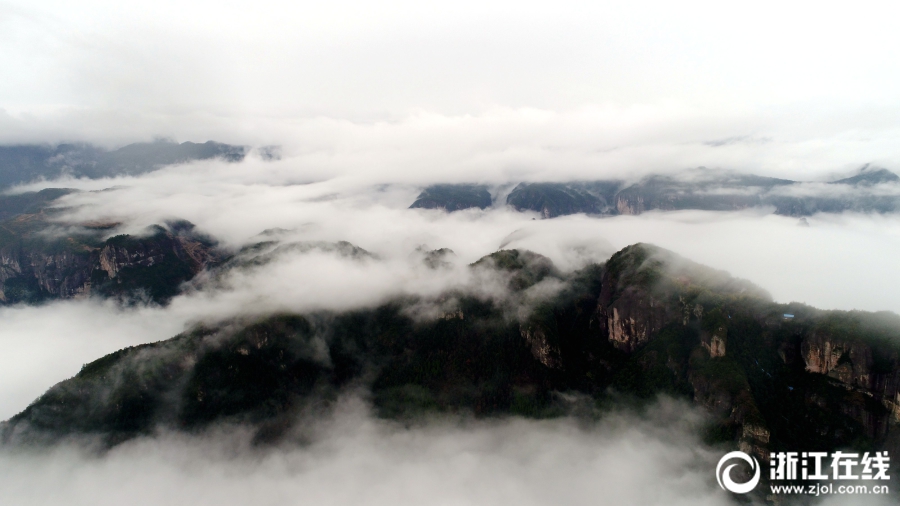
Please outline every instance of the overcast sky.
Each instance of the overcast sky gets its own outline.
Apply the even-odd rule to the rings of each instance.
[[[894,167],[900,159],[900,85],[898,7],[894,2],[854,2],[853,7],[811,2],[368,2],[274,2],[265,0],[220,2],[44,1],[0,2],[0,64],[6,71],[0,83],[0,142],[84,140],[112,145],[163,136],[196,141],[212,139],[245,144],[284,144],[293,152],[319,148],[331,152],[362,138],[388,140],[403,148],[419,137],[441,138],[449,151],[550,151],[563,161],[576,157],[582,165],[621,170],[707,165],[796,174],[849,170],[868,162]],[[433,154],[420,160],[427,171],[441,159]],[[614,151],[622,156],[598,156]]]

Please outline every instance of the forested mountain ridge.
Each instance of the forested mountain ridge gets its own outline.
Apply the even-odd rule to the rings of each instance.
[[[1,427],[5,444],[45,443],[75,435],[99,437],[111,445],[162,427],[195,431],[220,420],[253,425],[260,441],[278,439],[297,422],[297,412],[329,405],[344,388],[365,386],[379,416],[406,419],[428,413],[465,412],[481,417],[502,416],[551,417],[586,411],[601,414],[604,406],[622,399],[651,399],[661,394],[685,398],[710,413],[711,421],[704,436],[709,443],[737,447],[767,460],[769,451],[846,448],[900,450],[900,317],[892,313],[824,311],[800,304],[777,304],[760,288],[649,245],[637,244],[619,251],[609,261],[567,274],[559,272],[548,259],[529,252],[503,249],[469,267],[508,280],[509,296],[503,301],[454,291],[431,300],[405,296],[369,310],[274,315],[201,326],[166,341],[124,349],[84,366],[79,375],[58,384]],[[524,312],[514,309],[528,292],[544,283],[563,283],[563,287]],[[441,311],[421,312],[424,303]]]

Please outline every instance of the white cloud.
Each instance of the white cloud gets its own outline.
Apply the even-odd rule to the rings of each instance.
[[[452,213],[406,208],[416,198],[416,187],[403,184],[372,188],[367,180],[344,176],[304,185],[284,184],[299,177],[289,162],[268,165],[253,161],[235,165],[215,162],[172,168],[136,178],[78,183],[83,186],[99,188],[115,182],[125,184],[115,190],[83,193],[65,200],[64,205],[77,205],[73,218],[124,221],[121,231],[135,231],[173,216],[188,219],[232,248],[270,238],[257,236],[263,230],[277,228],[288,230],[276,235],[281,241],[348,241],[378,256],[359,261],[319,252],[287,253],[256,269],[234,271],[217,283],[175,298],[167,308],[123,310],[90,302],[67,302],[32,308],[8,308],[0,311],[0,337],[7,352],[0,355],[2,419],[12,415],[54,383],[70,376],[84,363],[125,346],[168,338],[192,321],[218,321],[239,315],[285,311],[338,310],[372,306],[406,293],[431,297],[447,289],[474,290],[494,297],[501,284],[471,275],[465,265],[502,247],[529,249],[548,256],[565,271],[605,259],[620,248],[638,242],[649,242],[758,284],[780,302],[800,301],[824,309],[900,310],[896,287],[900,284],[900,272],[894,252],[900,251],[900,217],[888,215],[818,215],[808,218],[809,227],[799,227],[797,219],[765,214],[765,210],[730,213],[691,211],[599,218],[576,215],[547,220],[501,207]],[[453,269],[427,270],[414,251],[423,245],[429,248],[449,247],[456,252]]]
[[[424,5],[408,1],[301,3],[274,1],[215,3],[200,1],[127,4],[98,0],[78,4],[47,0],[39,2],[10,2],[3,12],[6,51],[0,52],[5,68],[13,64],[23,72],[5,84],[4,94],[16,106],[48,105],[139,110],[170,115],[199,110],[212,114],[327,112],[367,114],[421,107],[448,112],[469,112],[485,105],[560,107],[589,103],[673,100],[748,105],[838,97],[845,103],[858,103],[860,94],[875,99],[895,99],[896,69],[883,63],[896,59],[897,36],[890,22],[897,8],[883,2],[863,2],[851,10],[817,4],[764,2],[723,5],[702,0],[674,5],[664,2],[565,2],[561,3],[445,2]]]
[[[163,312],[157,309],[143,308],[124,310],[111,304],[92,301],[67,301],[36,307],[10,307],[0,308],[0,376],[0,419],[5,420],[19,412],[54,384],[76,374],[84,364],[125,347],[167,339],[183,330],[186,318],[171,311]]]
[[[900,218],[893,215],[818,215],[808,218],[811,228],[798,227],[796,219],[766,214],[766,209],[731,213],[688,211],[599,218],[575,216],[535,221],[536,215],[511,211],[500,203],[493,209],[449,213],[406,209],[416,197],[417,187],[406,184],[372,187],[367,177],[348,175],[305,185],[281,185],[296,174],[290,161],[272,166],[254,162],[234,165],[215,163],[172,169],[121,181],[128,186],[112,191],[67,196],[65,205],[82,205],[73,215],[77,219],[125,220],[133,231],[171,217],[186,218],[232,247],[260,240],[255,234],[269,228],[291,229],[293,240],[348,241],[379,255],[381,260],[370,264],[356,277],[354,267],[329,269],[311,267],[312,257],[285,259],[285,272],[297,273],[280,280],[270,297],[296,301],[288,295],[312,286],[343,300],[377,300],[389,294],[425,289],[433,294],[435,273],[410,271],[409,254],[418,246],[453,248],[461,263],[470,263],[499,248],[527,248],[548,256],[565,269],[576,268],[588,260],[602,261],[618,249],[636,242],[649,242],[759,284],[781,302],[802,301],[826,309],[900,310],[900,298],[891,296],[900,279],[893,252],[900,250]],[[86,186],[102,187],[110,181],[85,182]],[[251,293],[267,293],[262,282]],[[295,291],[283,285],[295,278]],[[254,276],[270,276],[263,269]],[[346,289],[351,296],[336,295]],[[280,277],[272,273],[273,284]]]
[[[437,420],[407,428],[368,417],[364,404],[358,398],[345,398],[334,413],[304,427],[303,444],[250,448],[248,434],[238,428],[224,428],[201,437],[169,433],[126,443],[97,458],[67,446],[44,453],[0,453],[0,477],[5,499],[20,504],[104,505],[109,504],[278,504],[291,503],[336,505],[345,504],[551,504],[718,505],[729,504],[728,496],[715,485],[714,466],[719,453],[704,446],[692,435],[703,419],[685,404],[664,399],[641,416],[626,412],[611,413],[597,424],[580,424],[575,420],[532,421],[514,418],[498,420]]]
[[[583,173],[645,171],[707,165],[787,176],[846,170],[870,161],[896,168],[899,112],[898,34],[892,27],[897,7],[884,2],[864,2],[848,9],[818,4],[679,2],[566,2],[553,4],[490,2],[417,3],[401,1],[359,2],[163,2],[127,4],[97,0],[77,3],[43,0],[39,2],[7,2],[0,13],[0,66],[15,70],[1,84],[0,141],[83,140],[112,145],[164,135],[191,141],[217,140],[245,144],[284,144],[314,165],[423,180],[438,172],[445,179],[571,176]]]

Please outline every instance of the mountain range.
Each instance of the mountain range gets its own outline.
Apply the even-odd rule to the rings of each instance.
[[[86,223],[71,225],[57,223],[52,218],[65,210],[44,207],[49,199],[67,191],[51,189],[27,194],[0,198],[0,213],[4,211],[14,216],[0,222],[0,305],[22,303],[34,304],[50,299],[82,298],[92,296],[111,297],[134,302],[142,300],[163,303],[179,292],[179,286],[224,255],[216,249],[214,240],[195,231],[192,223],[176,221],[154,226],[137,235],[120,234],[108,237],[118,223]]]
[[[303,423],[301,414],[329,408],[344,391],[364,391],[378,416],[410,423],[436,414],[459,413],[483,418],[517,416],[536,418],[571,416],[595,419],[621,403],[640,407],[662,395],[684,399],[709,414],[702,436],[709,445],[742,450],[766,461],[773,451],[854,449],[900,451],[900,316],[887,312],[821,310],[799,303],[777,303],[761,288],[643,242],[623,248],[606,261],[564,273],[548,258],[526,250],[498,250],[464,268],[485,285],[501,280],[503,296],[454,289],[434,296],[397,296],[372,308],[244,316],[198,325],[168,340],[123,349],[84,365],[78,375],[57,384],[0,427],[0,445],[50,445],[73,438],[87,438],[107,448],[163,429],[195,432],[222,422],[250,426],[259,444],[277,442]],[[349,242],[284,241],[276,230],[259,234],[257,242],[232,252],[184,220],[167,221],[135,234],[115,234],[120,222],[65,222],[61,198],[77,190],[52,188],[0,197],[0,304],[38,304],[53,299],[104,297],[126,304],[165,304],[184,291],[212,286],[227,274],[264,265],[285,254],[325,253],[353,262],[379,261],[377,256]],[[651,176],[631,185],[620,181],[517,184],[505,199],[508,206],[547,218],[576,213],[604,216],[679,209],[731,210],[766,206],[783,215],[802,216],[815,212],[896,212],[898,176],[884,169],[864,168],[856,176],[827,183],[806,183],[703,169],[670,176]],[[486,185],[431,185],[412,206],[455,211],[496,205]],[[454,268],[452,250],[416,250],[427,273]],[[147,162],[135,171],[159,166]]]
[[[689,210],[731,211],[756,207],[771,208],[776,214],[802,217],[820,212],[837,213],[847,211],[858,212],[891,213],[900,211],[900,177],[888,170],[865,166],[854,176],[826,183],[813,183],[744,174],[723,170],[699,168],[671,175],[651,175],[633,183],[617,180],[519,183],[506,197],[505,204],[519,211],[535,212],[546,218],[580,213],[603,216],[618,215],[634,215],[653,210]],[[441,184],[425,188],[410,208],[442,209],[450,212],[470,208],[488,208],[494,203],[489,198],[491,188],[486,185],[470,184]]]
[[[19,184],[55,179],[64,176],[91,178],[111,177],[117,175],[135,175],[145,173],[167,165],[217,158],[232,162],[242,161],[249,150],[247,147],[230,145],[212,141],[202,143],[184,142],[180,144],[169,140],[160,140],[149,143],[135,143],[113,150],[109,150],[89,144],[77,144],[41,145],[29,144],[0,146],[0,190]]]
[[[162,428],[193,432],[220,422],[248,424],[259,443],[274,442],[303,422],[299,414],[327,408],[345,389],[366,389],[379,417],[413,421],[430,413],[468,413],[477,417],[601,417],[606,407],[623,402],[640,404],[661,394],[686,399],[710,414],[703,438],[709,444],[740,449],[767,461],[770,452],[812,448],[825,452],[839,448],[900,451],[900,316],[889,312],[825,311],[797,303],[776,303],[760,288],[646,243],[622,248],[607,261],[562,274],[549,259],[525,250],[498,250],[467,267],[477,275],[503,279],[508,295],[501,299],[454,291],[431,298],[403,296],[369,309],[276,314],[201,325],[165,341],[126,348],[85,365],[77,375],[58,384],[0,427],[0,437],[5,445],[49,444],[75,436],[92,438],[109,447]],[[290,246],[300,251],[325,250],[351,258],[371,258],[366,251],[347,243],[302,243]],[[271,245],[260,245],[211,270],[264,262]],[[527,295],[550,283],[563,287],[536,303]],[[446,267],[431,257],[451,254],[446,250],[423,258],[435,271]]]

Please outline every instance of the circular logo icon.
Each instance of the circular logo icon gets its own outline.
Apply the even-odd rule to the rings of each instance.
[[[717,481],[722,489],[739,494],[744,494],[753,490],[757,485],[760,479],[761,473],[759,464],[755,457],[752,457],[741,451],[733,451],[723,456],[718,463],[716,470]],[[751,469],[755,469],[755,473],[752,479],[745,483],[736,483],[731,479],[730,471],[739,464],[729,464],[723,471],[722,468],[726,463],[733,459],[739,459],[745,461],[750,465]]]

